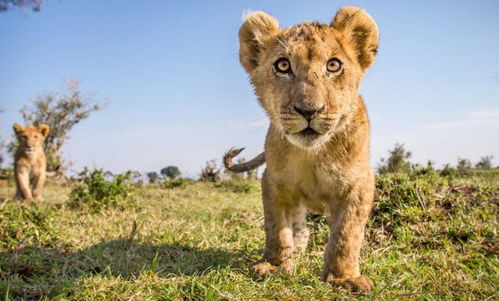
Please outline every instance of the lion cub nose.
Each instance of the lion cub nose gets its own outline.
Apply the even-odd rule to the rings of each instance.
[[[306,119],[309,121],[316,115],[320,113],[324,110],[324,104],[322,107],[317,109],[315,108],[303,108],[295,106],[294,107],[295,110]]]

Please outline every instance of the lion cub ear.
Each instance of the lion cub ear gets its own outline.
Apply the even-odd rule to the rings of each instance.
[[[38,127],[39,130],[41,134],[45,137],[47,137],[49,130],[49,126],[45,124],[40,124]]]
[[[279,26],[276,19],[266,13],[261,11],[257,11],[249,14],[245,18],[245,20],[239,31],[240,51],[239,50],[240,61],[245,70],[249,73],[258,67],[261,53],[265,46],[265,42],[279,31]]]
[[[23,127],[20,124],[16,123],[14,123],[13,128],[14,132],[17,136],[19,134],[23,131]]]
[[[361,67],[364,71],[372,64],[377,54],[378,40],[378,29],[374,20],[364,10],[357,7],[348,6],[350,7],[344,7],[339,10],[330,25],[340,34],[340,40],[344,47],[354,56]]]

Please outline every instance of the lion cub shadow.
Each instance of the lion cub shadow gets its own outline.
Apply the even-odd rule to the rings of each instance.
[[[132,276],[136,276],[145,270],[151,270],[157,273],[161,276],[174,275],[189,275],[210,270],[228,267],[234,269],[241,268],[247,264],[243,259],[246,258],[237,252],[229,252],[221,249],[213,248],[200,249],[191,246],[178,243],[157,245],[132,242],[128,239],[117,239],[119,240],[106,241],[99,243],[81,251],[80,252],[95,269],[99,270],[108,269],[112,275],[125,277]]]
[[[244,252],[228,252],[224,250],[215,248],[200,249],[179,243],[157,245],[145,243],[139,243],[125,239],[119,239],[108,241],[103,241],[82,250],[75,250],[70,247],[60,247],[28,246],[10,251],[0,252],[0,285],[3,279],[11,279],[10,296],[25,299],[39,299],[48,292],[52,294],[63,291],[69,291],[83,279],[89,278],[97,274],[107,276],[129,279],[137,279],[145,272],[152,271],[159,277],[167,278],[184,275],[190,275],[227,268],[243,270],[248,264],[245,260]],[[27,285],[32,287],[32,291],[26,292]],[[30,283],[44,284],[34,286]]]

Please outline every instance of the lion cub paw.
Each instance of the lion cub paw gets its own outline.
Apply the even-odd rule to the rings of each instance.
[[[260,262],[254,265],[251,269],[252,271],[256,273],[257,278],[262,278],[266,275],[270,273],[282,272],[284,274],[289,275],[293,274],[294,270],[294,265],[292,261],[286,261],[277,266],[270,264],[272,263],[266,262]]]
[[[327,282],[333,284],[333,285],[347,288],[354,292],[358,293],[363,294],[371,292],[374,286],[374,282],[368,277],[363,275],[353,278],[345,278],[341,279],[332,277],[332,276],[328,277]]]
[[[279,270],[279,266],[275,266],[267,262],[262,262],[254,265],[251,269],[252,271],[256,273],[257,278],[262,278],[269,273],[273,272],[277,272]]]

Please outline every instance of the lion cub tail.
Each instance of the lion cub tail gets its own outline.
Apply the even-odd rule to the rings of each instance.
[[[244,150],[244,148],[236,149],[232,148],[227,152],[225,154],[223,160],[225,167],[230,171],[237,173],[245,172],[256,168],[265,163],[265,153],[263,152],[254,158],[248,161],[238,164],[236,164],[231,160]]]

